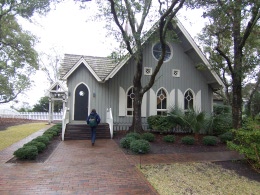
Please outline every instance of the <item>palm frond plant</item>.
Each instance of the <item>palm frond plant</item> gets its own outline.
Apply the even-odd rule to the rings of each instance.
[[[198,112],[193,109],[191,109],[187,111],[184,112],[184,111],[178,108],[173,108],[169,113],[169,115],[175,123],[177,123],[183,128],[189,128],[195,135],[195,139],[198,139],[198,135],[202,129],[203,130],[207,128],[205,127],[208,127],[209,123],[210,120],[207,118],[206,113],[202,111]]]

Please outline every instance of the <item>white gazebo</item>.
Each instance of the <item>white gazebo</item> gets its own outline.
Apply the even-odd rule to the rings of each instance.
[[[67,89],[61,82],[57,81],[52,85],[51,86],[46,93],[46,97],[47,95],[49,98],[49,124],[53,122],[54,102],[55,101],[62,101],[63,103],[63,111],[64,111],[68,95],[68,91]]]

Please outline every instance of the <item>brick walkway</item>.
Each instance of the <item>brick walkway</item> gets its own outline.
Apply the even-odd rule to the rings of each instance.
[[[24,194],[48,194],[52,195],[67,194],[109,194],[113,195],[134,194],[150,195],[157,194],[155,191],[140,173],[135,166],[140,164],[140,157],[133,155],[125,155],[113,140],[97,140],[94,147],[91,146],[90,141],[85,140],[79,141],[65,141],[60,143],[56,149],[45,163],[22,163],[18,164],[6,163],[12,156],[13,151],[31,139],[43,133],[44,129],[0,152],[0,195],[11,194],[15,195]],[[141,164],[158,163],[167,163],[193,161],[208,161],[231,160],[241,158],[236,152],[224,152],[216,153],[177,154],[165,155],[145,155],[141,156]]]

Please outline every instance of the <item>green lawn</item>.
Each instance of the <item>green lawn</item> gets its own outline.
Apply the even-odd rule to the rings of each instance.
[[[8,127],[6,130],[0,131],[0,150],[2,150],[26,137],[39,130],[43,128],[47,127],[46,123],[28,123],[30,124],[26,124],[14,126]]]
[[[151,184],[158,192],[161,195],[168,195],[193,194],[204,195],[215,194],[250,195],[254,195],[259,194],[260,190],[260,182],[250,180],[245,177],[240,176],[233,171],[227,170],[218,165],[211,163],[175,163],[173,164],[168,164],[146,165],[140,170]]]

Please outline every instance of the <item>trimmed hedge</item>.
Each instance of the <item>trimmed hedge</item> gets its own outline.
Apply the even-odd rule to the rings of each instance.
[[[167,135],[163,137],[163,140],[166,142],[174,143],[175,141],[175,136],[173,135]]]
[[[147,132],[145,133],[144,133],[141,135],[141,139],[148,140],[146,141],[153,142],[155,139],[155,135],[153,133]]]
[[[214,146],[217,145],[217,141],[218,141],[216,136],[207,136],[203,137],[203,141],[202,139],[204,145],[210,146]]]
[[[182,138],[181,141],[183,144],[190,145],[194,145],[195,141],[195,138],[191,136],[186,136]]]
[[[44,151],[45,148],[46,150],[47,145],[53,137],[58,135],[61,131],[61,127],[60,125],[56,125],[52,127],[45,131],[43,135],[37,137],[31,141],[25,144],[24,145],[22,148],[20,148],[13,153],[17,158],[22,159],[34,160],[37,156],[39,152],[40,153]]]
[[[133,132],[129,132],[131,133],[126,134],[126,137],[133,137],[135,139],[141,139],[141,135],[139,133]]]
[[[39,153],[43,152],[44,150],[44,148],[45,150],[47,146],[42,142],[32,141],[30,143],[29,141],[26,145],[25,143],[24,146],[36,146]]]
[[[219,136],[221,142],[226,143],[228,141],[232,141],[234,138],[233,133],[230,131],[229,131],[225,133],[220,135]]]
[[[130,143],[135,140],[137,140],[133,137],[129,136],[130,137],[125,137],[121,139],[120,140],[120,146],[123,148],[129,149],[130,147]]]
[[[133,153],[138,154],[138,153],[145,154],[149,152],[150,150],[150,145],[148,141],[146,140],[138,139],[140,140],[133,140],[130,144],[130,149]]]
[[[45,135],[41,135],[43,136],[38,136],[38,137],[32,140],[33,141],[41,142],[45,144],[46,145],[48,145],[50,141],[49,137]]]
[[[36,146],[32,146],[32,145],[30,146],[25,146],[21,148],[20,148],[14,152],[14,154],[17,158],[22,159],[26,159],[33,160],[37,157],[38,153],[38,150]]]

